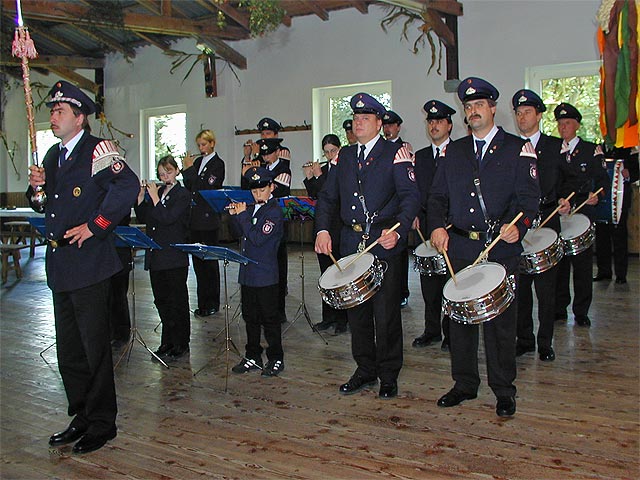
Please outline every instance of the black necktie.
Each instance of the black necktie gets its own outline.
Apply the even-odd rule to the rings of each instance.
[[[435,158],[437,159],[440,155],[440,148],[438,147],[436,147],[436,151]]]
[[[357,158],[358,160],[358,164],[360,169],[364,166],[365,158],[364,154],[366,147],[365,145],[361,145],[360,147],[360,151]]]
[[[67,151],[66,147],[62,147],[59,152],[59,159],[58,166],[60,167],[66,160],[66,155]]]
[[[482,154],[483,148],[486,143],[486,141],[482,140],[475,140],[476,148],[476,159],[480,165],[482,158]]]

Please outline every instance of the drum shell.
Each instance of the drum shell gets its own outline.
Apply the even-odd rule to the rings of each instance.
[[[451,300],[445,297],[445,292],[449,285],[454,281],[451,277],[447,282],[443,290],[443,299],[442,304],[444,314],[449,316],[453,320],[459,323],[471,325],[478,324],[491,320],[505,311],[511,304],[515,298],[515,279],[513,275],[506,275],[506,269],[500,265],[504,271],[504,276],[498,286],[489,292],[472,299],[461,301]],[[469,270],[480,265],[469,266],[457,273],[458,276]]]
[[[615,160],[611,159],[606,159],[605,164],[610,183],[610,188],[606,195],[600,197],[598,203],[593,208],[593,217],[596,223],[609,223],[617,225],[621,219],[624,196],[624,178],[622,174],[624,167],[624,160],[619,159]]]
[[[579,214],[574,214],[571,218],[561,217],[561,224],[564,229],[567,223],[572,221],[572,218],[586,218],[589,222],[589,227],[576,236],[571,237],[563,234],[562,229],[560,234],[563,244],[564,255],[569,256],[575,256],[585,251],[591,247],[595,239],[595,226],[585,215]]]
[[[332,288],[325,288],[321,286],[322,275],[318,282],[318,287],[322,300],[330,306],[336,309],[345,310],[361,304],[373,297],[381,287],[384,275],[384,265],[372,254],[373,260],[368,269],[362,274],[352,280],[346,282],[342,285]],[[343,257],[339,262],[342,266],[347,264],[354,255]],[[323,277],[328,272],[338,270],[333,264],[323,273]]]
[[[444,256],[433,249],[420,248],[426,246],[422,244],[414,250],[414,270],[422,275],[443,275],[447,273],[447,265]],[[421,253],[427,253],[431,251],[435,252],[435,255],[421,255]]]
[[[521,260],[519,268],[520,273],[533,275],[542,273],[557,265],[564,256],[564,249],[563,242],[559,235],[553,230],[542,226],[541,230],[552,232],[555,236],[555,240],[549,245],[534,252],[523,252],[521,255]],[[527,240],[526,234],[523,241]]]

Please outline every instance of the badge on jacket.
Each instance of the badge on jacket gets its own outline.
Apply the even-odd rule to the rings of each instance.
[[[275,226],[275,225],[272,221],[268,220],[266,220],[262,228],[262,232],[266,235],[267,235],[271,234]]]

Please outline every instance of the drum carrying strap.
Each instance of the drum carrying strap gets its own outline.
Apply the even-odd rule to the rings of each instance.
[[[363,230],[362,238],[358,245],[357,252],[362,252],[366,247],[366,243],[370,236],[370,230],[374,220],[378,215],[379,212],[382,211],[391,200],[395,194],[394,192],[389,196],[379,209],[371,214],[367,208],[365,198],[362,190],[362,184],[360,179],[358,179],[358,188],[359,194],[358,198],[363,208],[366,220],[365,227],[364,232]]]
[[[495,230],[499,220],[494,221],[490,220],[485,203],[483,197],[480,185],[480,179],[476,176],[473,181],[475,186],[478,197],[479,202],[488,228],[487,235],[487,239],[484,246],[488,246],[493,240]]]

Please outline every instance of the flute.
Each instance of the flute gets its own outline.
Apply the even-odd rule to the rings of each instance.
[[[243,202],[233,202],[223,208],[225,211],[234,210],[236,205]],[[259,202],[250,203],[246,203],[247,208],[252,206],[265,204],[267,202],[263,201],[259,201]]]
[[[312,167],[313,165],[313,163],[318,163],[321,167],[327,164],[329,162],[327,161],[319,161],[319,160],[315,162],[311,161],[307,162],[302,165],[302,168]]]

